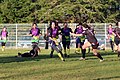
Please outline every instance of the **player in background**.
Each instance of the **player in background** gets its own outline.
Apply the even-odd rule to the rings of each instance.
[[[114,51],[114,37],[113,33],[114,29],[112,28],[112,24],[109,24],[108,31],[107,29],[108,35],[108,40],[109,40],[112,51],[113,53]]]
[[[32,44],[33,48],[35,44],[35,47],[37,45],[38,47],[39,40],[41,33],[40,29],[38,28],[37,23],[33,23],[32,26],[32,27],[29,34],[30,34],[31,37],[32,35]]]
[[[48,49],[49,45],[49,39],[47,35],[48,34],[44,34],[45,44],[45,49]]]
[[[68,27],[68,23],[65,22],[63,25],[64,26],[61,30],[62,36],[62,42],[64,50],[64,57],[69,57],[70,51],[70,33],[73,33],[72,29]],[[67,47],[67,52],[66,50]]]
[[[115,28],[113,33],[115,37],[115,40],[114,41],[117,47],[118,55],[119,58],[120,54],[120,22],[117,22],[116,25],[118,27]]]
[[[85,35],[83,36],[77,36],[76,39],[76,53],[79,53],[80,51],[80,47],[81,49],[82,57],[79,59],[84,60],[85,60],[86,49],[82,49],[83,44],[84,46],[85,39]],[[83,29],[82,23],[79,23],[79,26],[78,24],[74,32],[76,34],[82,34],[84,30]]]
[[[2,51],[6,50],[5,49],[5,46],[7,41],[8,33],[6,26],[4,26],[1,32],[1,39]]]
[[[80,48],[82,44],[81,45],[81,41],[82,41],[86,38],[84,36],[80,37],[82,36],[77,36],[76,39],[76,49],[75,53],[80,53]],[[83,32],[82,23],[79,23],[79,25],[77,25],[75,30],[74,33],[77,34],[81,34]]]

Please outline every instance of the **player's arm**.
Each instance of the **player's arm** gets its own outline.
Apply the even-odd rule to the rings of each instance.
[[[74,34],[71,28],[70,29],[70,35],[75,36],[76,30],[75,28]]]
[[[32,36],[34,36],[32,34],[32,30],[30,30],[29,35]]]
[[[73,36],[83,36],[83,34],[76,34]]]
[[[77,29],[76,28],[73,34],[71,30],[71,33],[70,34],[77,37],[78,36],[83,36],[83,34],[76,34]]]
[[[70,33],[71,35],[76,36],[83,36],[83,34],[78,34]]]
[[[7,38],[8,36],[8,30],[6,36]]]
[[[41,29],[38,28],[38,30],[39,38],[42,34],[42,33]]]
[[[70,27],[70,32],[73,33],[72,29]]]
[[[36,53],[31,57],[34,58],[37,53],[35,52],[37,51],[33,51]]]
[[[60,28],[58,36],[60,40],[61,42],[62,40],[62,36],[64,35],[63,32],[63,28]]]
[[[57,46],[59,41],[57,39],[50,37],[48,38],[53,41],[54,41]]]
[[[120,35],[117,33],[116,35],[120,38]]]
[[[115,28],[112,33],[115,37],[117,35],[115,34],[116,32],[116,28]]]
[[[94,29],[94,34],[96,34],[96,31]]]
[[[51,37],[49,37],[49,39],[56,42],[56,40]]]

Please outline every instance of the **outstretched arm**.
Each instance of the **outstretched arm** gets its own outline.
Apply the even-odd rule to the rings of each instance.
[[[51,37],[48,38],[53,41],[55,40]]]
[[[111,33],[115,36],[117,35],[113,32]]]
[[[120,38],[119,34],[115,34],[119,37]]]
[[[76,36],[83,36],[83,34],[78,34],[70,33],[71,35]]]

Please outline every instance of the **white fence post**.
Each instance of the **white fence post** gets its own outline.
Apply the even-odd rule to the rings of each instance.
[[[107,34],[106,29],[107,27],[105,22],[105,50],[106,48],[106,41],[107,37],[106,32]]]
[[[17,48],[17,35],[18,37],[17,33],[17,29],[18,25],[16,23],[16,50]]]
[[[45,24],[45,27],[46,31],[45,29],[46,33],[44,34],[47,34],[47,28],[48,24]]]

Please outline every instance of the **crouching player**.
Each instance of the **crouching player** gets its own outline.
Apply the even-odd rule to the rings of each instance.
[[[84,46],[83,44],[82,49],[85,49],[89,47],[90,46],[92,46],[92,50],[94,55],[98,57],[100,60],[101,63],[103,60],[103,59],[99,53],[98,54],[97,49],[99,45],[99,44],[94,34],[90,31],[90,27],[86,24],[83,26],[83,30],[84,30],[82,34],[77,34],[74,36],[81,36],[86,35],[86,37],[88,41],[84,43]]]
[[[6,42],[7,42],[8,32],[6,27],[3,27],[2,31],[1,32],[1,40],[2,44],[1,42],[2,47],[2,51],[4,51]]]
[[[56,25],[56,23],[57,22],[54,21],[50,22],[50,26],[47,30],[47,34],[48,34],[51,46],[51,50],[50,57],[52,58],[53,57],[53,53],[55,49],[57,51],[58,55],[62,61],[66,61],[65,60],[63,57],[62,48],[58,40],[60,39],[58,39],[59,35],[59,29]]]

